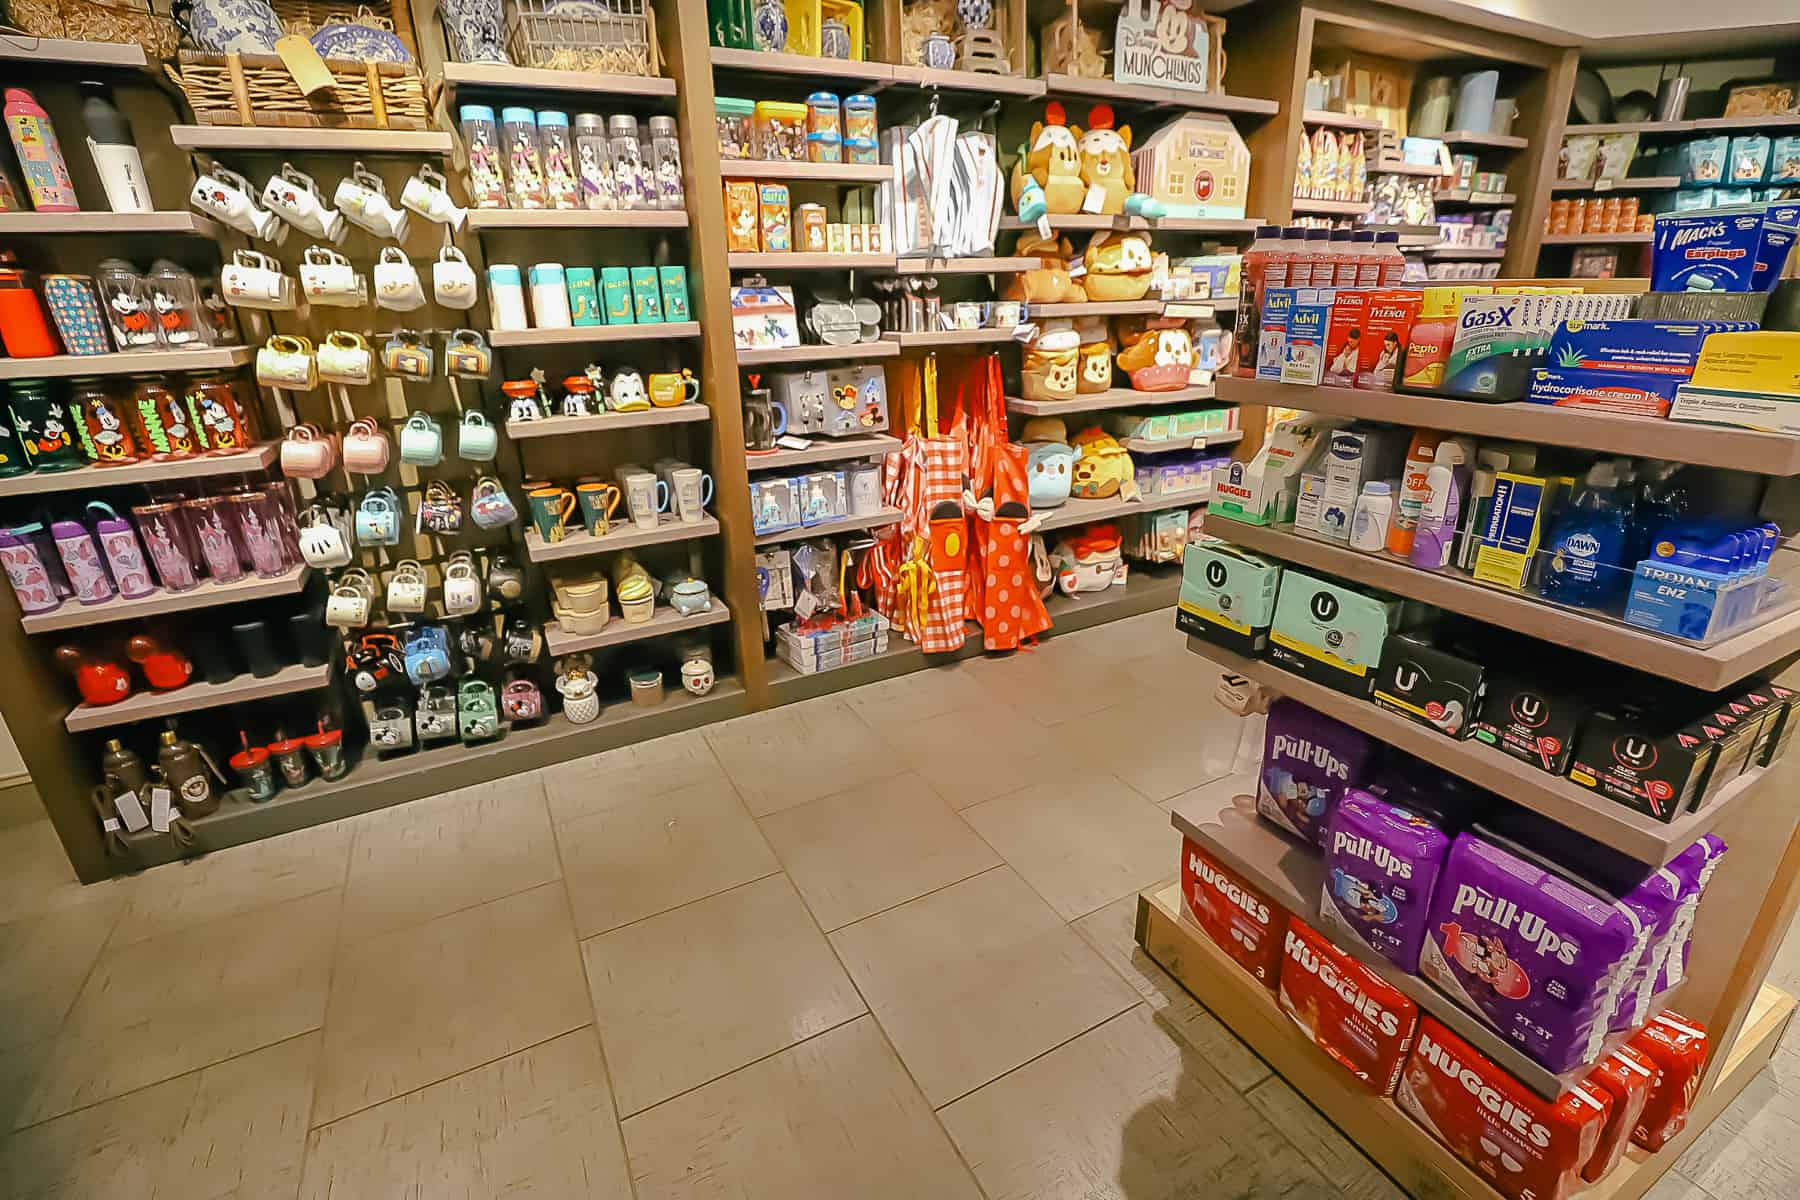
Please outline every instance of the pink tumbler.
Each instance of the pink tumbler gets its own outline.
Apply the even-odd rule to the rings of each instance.
[[[260,492],[248,492],[230,495],[224,499],[232,518],[239,541],[248,552],[253,569],[259,577],[270,578],[284,574],[289,566],[284,548],[283,514],[278,500]]]
[[[0,528],[0,562],[16,594],[21,610],[27,614],[54,611],[72,593],[56,555],[40,524],[35,523],[12,528]]]
[[[103,603],[116,595],[105,567],[99,547],[87,526],[77,520],[55,521],[50,528],[57,550],[79,602],[84,605]]]
[[[187,514],[208,573],[218,583],[235,582],[243,577],[244,571],[237,544],[226,518],[224,500],[219,497],[198,497],[181,502],[183,509]]]
[[[190,590],[199,584],[198,570],[194,560],[187,518],[180,504],[175,502],[163,502],[132,507],[143,537],[149,558],[165,588],[176,592]]]
[[[95,501],[88,504],[88,512],[95,520],[95,529],[109,570],[120,595],[129,599],[141,598],[154,593],[157,589],[135,530],[129,521],[104,502]]]

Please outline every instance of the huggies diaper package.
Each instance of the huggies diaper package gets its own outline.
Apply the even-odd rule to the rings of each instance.
[[[1598,1064],[1585,1080],[1588,1090],[1603,1089],[1612,1097],[1612,1106],[1593,1154],[1582,1170],[1582,1178],[1595,1183],[1617,1166],[1643,1113],[1657,1070],[1655,1063],[1630,1045],[1621,1047]]]
[[[1307,842],[1323,846],[1332,812],[1347,789],[1363,784],[1375,756],[1376,744],[1368,735],[1285,697],[1270,705],[1265,736],[1265,748],[1257,797],[1259,815]]]
[[[1682,1131],[1696,1095],[1707,1058],[1707,1036],[1702,1026],[1674,1011],[1663,1011],[1628,1045],[1656,1063],[1658,1070],[1652,1082],[1649,1096],[1631,1140],[1653,1153]]]
[[[1283,938],[1289,922],[1289,913],[1191,839],[1184,838],[1181,862],[1181,887],[1184,912],[1216,945],[1266,987],[1275,989],[1283,950]]]
[[[1379,1096],[1393,1094],[1419,1019],[1416,1003],[1374,971],[1337,948],[1323,935],[1295,917],[1286,932],[1278,996],[1282,1008],[1312,1039],[1319,1048]]]

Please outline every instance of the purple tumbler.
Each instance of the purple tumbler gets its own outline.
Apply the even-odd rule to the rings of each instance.
[[[108,504],[96,500],[87,505],[109,570],[120,595],[128,599],[137,599],[153,594],[157,589],[135,530],[131,523]]]
[[[11,528],[0,528],[0,562],[16,594],[21,610],[28,614],[54,611],[72,592],[52,544],[39,522]]]
[[[192,544],[186,514],[178,502],[159,502],[133,507],[132,511],[142,533],[149,558],[165,589],[177,592],[190,590],[199,584],[198,570],[192,554]]]
[[[65,520],[52,523],[51,531],[57,550],[79,602],[84,605],[100,604],[112,599],[115,593],[103,561],[100,549],[89,529],[81,521]]]

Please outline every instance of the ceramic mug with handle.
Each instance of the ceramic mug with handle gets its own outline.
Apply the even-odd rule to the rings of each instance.
[[[351,568],[340,575],[326,602],[325,620],[328,625],[339,628],[358,628],[367,624],[373,600],[373,584],[367,573],[360,568]]]
[[[477,610],[481,602],[481,585],[472,556],[468,551],[458,551],[452,555],[443,568],[444,607],[447,614],[453,616],[467,615]]]
[[[390,448],[388,440],[377,421],[371,417],[362,417],[353,422],[346,431],[343,441],[343,459],[346,469],[354,473],[368,475],[378,474],[385,470],[390,460]]]
[[[679,372],[653,373],[648,377],[647,385],[651,405],[660,408],[674,407],[698,401],[701,389],[700,381],[686,368]]]
[[[447,308],[465,310],[473,307],[477,299],[477,276],[461,249],[445,245],[433,267],[433,293],[437,304]]]
[[[316,354],[317,371],[321,382],[349,385],[367,385],[373,381],[373,353],[367,341],[361,334],[339,330],[327,334]]]
[[[518,519],[519,514],[503,484],[497,477],[483,474],[474,484],[471,496],[471,517],[475,524],[484,529],[498,528],[509,524]]]
[[[311,237],[340,243],[347,232],[347,223],[342,215],[328,207],[321,198],[314,179],[284,161],[278,173],[267,182],[262,194],[262,204]]]
[[[622,497],[620,489],[612,484],[597,481],[579,482],[575,490],[584,525],[591,535],[603,536],[609,531],[611,519],[621,503]]]
[[[711,502],[715,486],[711,476],[699,467],[681,467],[671,472],[669,480],[674,509],[681,523],[690,524],[700,523],[705,517],[705,506]]]
[[[467,216],[467,210],[457,206],[449,194],[447,178],[427,163],[421,166],[417,174],[408,180],[401,192],[401,204],[409,210],[435,223],[448,225],[453,229],[460,229]]]
[[[256,359],[256,375],[258,383],[264,386],[286,390],[309,391],[317,387],[318,379],[312,345],[308,339],[295,335],[275,334],[258,351]]]
[[[402,559],[396,565],[387,585],[386,606],[390,612],[405,613],[422,612],[425,606],[428,588],[425,572],[421,563],[415,559]]]
[[[436,420],[426,412],[414,412],[402,426],[399,436],[400,455],[401,461],[416,466],[434,466],[441,463],[443,442],[442,431]]]
[[[344,255],[326,247],[312,246],[306,250],[299,271],[301,290],[312,303],[334,307],[359,307],[367,301],[367,282]]]
[[[303,424],[289,428],[283,441],[280,457],[283,472],[290,476],[315,480],[323,477],[335,467],[337,458],[334,437],[312,424]]]
[[[425,295],[418,271],[400,248],[389,246],[382,249],[380,258],[374,269],[374,285],[378,307],[400,312],[413,311],[425,305]]]
[[[363,545],[393,545],[399,542],[401,505],[397,495],[392,488],[384,487],[368,493],[357,507],[355,518],[356,540]]]
[[[492,363],[492,352],[480,333],[471,329],[456,329],[447,338],[445,363],[447,376],[458,378],[484,379],[490,374]]]
[[[272,309],[293,308],[296,302],[293,281],[283,273],[279,261],[259,251],[240,249],[233,252],[232,261],[224,266],[220,275],[220,291],[229,304],[241,307]]]
[[[209,172],[200,173],[190,194],[190,203],[194,207],[219,218],[240,232],[279,245],[285,240],[290,228],[275,214],[257,204],[254,187],[245,177],[215,164]]]
[[[576,509],[578,501],[574,493],[565,488],[553,486],[534,490],[528,496],[532,519],[541,539],[547,543],[559,543],[565,538],[568,520]]]
[[[498,444],[498,432],[488,419],[485,413],[475,409],[470,409],[464,413],[458,428],[458,456],[464,460],[480,462],[492,461],[496,457]]]
[[[655,529],[658,523],[658,515],[668,509],[670,497],[668,485],[649,471],[637,468],[620,470],[617,477],[624,496],[625,505],[634,525],[642,529]]]
[[[410,382],[426,382],[432,378],[433,364],[433,350],[425,343],[422,335],[416,331],[402,329],[390,335],[382,350],[383,367],[390,374]]]
[[[380,239],[404,240],[408,229],[408,213],[394,207],[388,199],[383,181],[358,161],[353,166],[351,174],[339,182],[332,200],[346,219]]]

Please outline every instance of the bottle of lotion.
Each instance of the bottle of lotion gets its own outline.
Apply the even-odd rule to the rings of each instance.
[[[1453,550],[1454,535],[1459,523],[1462,499],[1468,484],[1468,462],[1472,448],[1466,441],[1447,438],[1438,443],[1433,464],[1427,474],[1427,494],[1414,534],[1411,558],[1414,565],[1427,569],[1440,569],[1447,565]]]
[[[87,133],[86,141],[112,211],[120,213],[142,213],[152,211],[152,202],[141,158],[133,140],[130,125],[113,103],[104,86],[98,82],[84,81],[82,85],[86,97],[83,103],[82,114]]]
[[[8,87],[4,93],[4,118],[36,212],[79,213],[80,206],[53,127],[48,115],[28,89]]]

